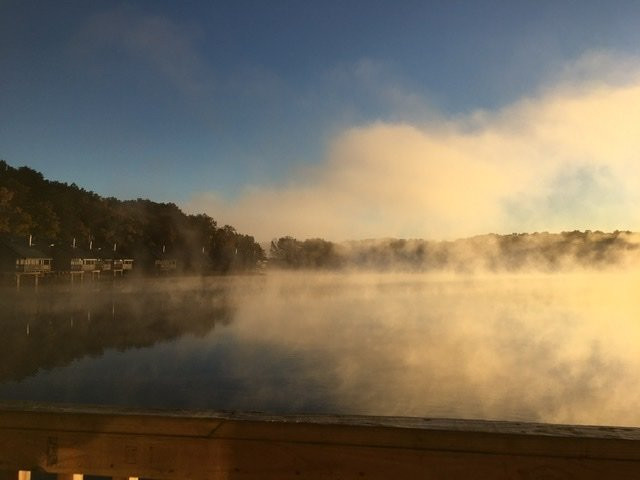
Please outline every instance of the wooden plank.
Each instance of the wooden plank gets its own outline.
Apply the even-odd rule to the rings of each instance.
[[[0,468],[14,472],[19,469],[42,470],[60,475],[78,473],[116,477],[216,479],[371,478],[472,478],[483,477],[501,479],[640,478],[640,430],[634,428],[549,425],[525,423],[366,417],[278,416],[227,414],[204,412],[169,412],[115,411],[102,408],[49,408],[37,406],[21,410],[14,407],[0,408]]]
[[[213,418],[202,416],[190,417],[178,415],[164,417],[159,415],[91,413],[85,412],[76,414],[66,411],[60,413],[0,411],[0,429],[12,429],[80,432],[97,432],[101,433],[201,437],[228,439],[294,442],[312,444],[359,445],[365,446],[475,452],[481,453],[604,458],[640,461],[638,429],[603,427],[575,427],[499,422],[427,421],[420,419],[379,419],[377,424],[370,418],[337,418],[323,419],[323,423],[298,417],[294,419],[280,418],[259,421],[239,418]]]
[[[638,462],[614,460],[491,454],[325,444],[314,445],[290,442],[202,439],[167,437],[74,434],[64,433],[57,437],[41,437],[38,443],[50,442],[46,451],[34,450],[27,452],[39,462],[30,468],[56,473],[77,471],[106,476],[122,476],[135,475],[146,478],[239,479],[286,479],[367,478],[371,479],[408,478],[460,479],[464,478],[527,479],[535,478],[574,479],[611,478],[624,479],[639,478],[640,466]],[[33,432],[15,432],[11,449],[24,451],[32,443]],[[6,463],[15,460],[6,457],[5,442],[0,441],[0,464],[6,469]],[[55,447],[50,447],[53,438]]]
[[[511,433],[508,428],[504,431],[477,431],[453,430],[443,426],[439,429],[425,429],[376,426],[293,424],[270,422],[238,421],[226,421],[211,434],[213,438],[222,438],[266,441],[285,441],[313,444],[325,444],[399,448],[472,452],[492,454],[529,455],[602,458],[640,461],[640,441],[616,437],[612,438],[574,435],[568,436],[539,435],[530,433]]]
[[[182,436],[207,436],[218,427],[223,420],[208,418],[192,418],[151,415],[114,415],[64,412],[59,413],[39,412],[0,411],[0,428],[14,428],[87,432],[151,434],[162,434]]]
[[[142,435],[97,434],[30,430],[0,430],[0,468],[7,470],[13,466],[20,465],[31,470],[42,470],[52,473],[64,473],[81,472],[94,475],[111,476],[157,478],[199,477],[219,474],[229,463],[229,453],[224,441],[201,438]]]
[[[462,479],[477,478],[510,479],[551,478],[557,479],[636,478],[640,471],[639,465],[627,462],[503,455],[491,455],[462,452],[427,451],[423,450],[322,445],[310,448],[299,445],[272,443],[263,443],[249,447],[236,448],[232,467],[227,470],[228,478],[265,479],[296,479],[353,478],[382,479],[397,478]]]
[[[158,424],[164,434],[180,434],[185,425],[195,429],[201,434],[216,428],[222,423],[235,422],[236,427],[251,426],[247,434],[256,437],[255,423],[278,426],[284,425],[346,427],[372,427],[405,430],[490,433],[574,438],[619,439],[640,441],[640,428],[631,427],[545,424],[522,422],[402,417],[343,416],[337,415],[271,415],[256,413],[238,413],[186,410],[157,410],[98,406],[56,405],[18,402],[8,403],[0,403],[0,428],[11,425],[49,429],[48,422],[61,429],[76,430],[83,428],[93,429],[96,423],[109,428],[115,424],[114,433],[121,427],[127,431],[133,428],[147,428],[154,430]]]

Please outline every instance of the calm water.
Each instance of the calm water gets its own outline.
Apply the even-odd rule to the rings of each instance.
[[[346,275],[276,274],[263,276],[210,279],[163,279],[143,283],[126,279],[114,287],[59,288],[0,292],[0,399],[287,413],[331,413],[480,418],[640,426],[640,275],[607,273],[582,275],[454,277],[412,274]]]

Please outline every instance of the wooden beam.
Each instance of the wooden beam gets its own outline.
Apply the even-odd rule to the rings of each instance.
[[[441,479],[485,478],[508,479],[640,478],[640,428],[596,427],[454,420],[436,420],[409,418],[240,415],[199,412],[166,412],[112,411],[101,409],[38,408],[0,408],[0,468],[7,470],[36,469],[58,474],[81,473],[114,477],[224,479],[424,478]]]

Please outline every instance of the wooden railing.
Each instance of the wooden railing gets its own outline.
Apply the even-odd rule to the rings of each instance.
[[[468,479],[480,478],[503,479],[640,479],[640,429],[630,428],[571,426],[502,422],[378,417],[278,416],[114,410],[99,408],[75,408],[5,405],[0,407],[0,467],[3,471],[2,478],[28,480],[29,472],[42,471],[57,474],[60,480],[80,480],[82,473],[120,479],[136,477],[154,479]]]

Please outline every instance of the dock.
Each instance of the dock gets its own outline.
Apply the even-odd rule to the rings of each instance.
[[[40,271],[23,271],[19,272],[14,273],[16,289],[19,290],[23,282],[23,278],[30,278],[33,286],[37,289],[39,283],[39,279],[45,276],[45,273]]]
[[[625,427],[558,425],[513,422],[395,417],[274,415],[206,412],[175,412],[86,407],[72,407],[0,404],[0,466],[6,479],[27,479],[33,471],[56,474],[59,479],[81,479],[83,475],[96,475],[114,478],[291,480],[296,479],[529,479],[640,479],[640,429]]]

